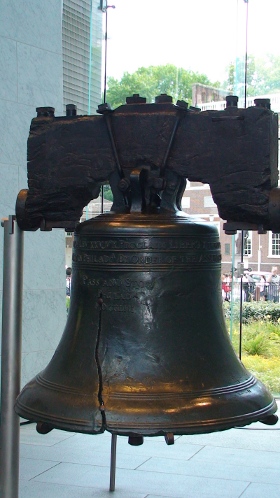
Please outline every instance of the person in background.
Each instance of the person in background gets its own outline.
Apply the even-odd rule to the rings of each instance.
[[[273,266],[271,270],[271,274],[267,279],[268,286],[267,287],[267,300],[275,302],[279,302],[279,289],[280,277],[278,273],[278,268],[277,266]]]
[[[224,301],[230,301],[231,283],[230,275],[226,273],[222,275],[222,296]]]
[[[260,281],[257,285],[259,286],[260,292],[260,300],[266,301],[267,299],[267,284],[266,279],[264,275],[261,275],[260,277]]]
[[[72,270],[69,266],[67,269],[66,267],[66,296],[69,296],[70,298],[71,292],[71,278]]]

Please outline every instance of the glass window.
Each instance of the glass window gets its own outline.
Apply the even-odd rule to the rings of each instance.
[[[204,207],[216,207],[216,205],[213,200],[212,196],[204,196]]]
[[[252,231],[244,230],[243,235],[243,255],[246,256],[252,256]],[[242,244],[242,232],[240,229],[237,233],[235,240],[235,252],[236,256],[241,254]]]
[[[269,252],[269,256],[280,256],[280,234],[278,233],[271,233],[270,231],[270,237]]]
[[[190,197],[184,196],[183,195],[181,202],[181,204],[183,209],[186,208],[190,208]]]
[[[244,231],[244,256],[252,256],[252,233],[253,232],[245,230],[247,231]]]
[[[225,246],[225,255],[230,255],[230,243],[225,243],[224,248]]]

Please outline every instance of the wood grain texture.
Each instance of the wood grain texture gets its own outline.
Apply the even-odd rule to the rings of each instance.
[[[52,221],[79,220],[84,206],[98,196],[101,183],[109,181],[120,165],[124,177],[128,177],[133,170],[143,166],[150,167],[158,176],[164,166],[167,172],[180,179],[184,178],[209,184],[221,218],[227,220],[266,224],[268,220],[268,199],[270,190],[278,185],[278,115],[267,109],[255,107],[246,109],[230,108],[220,111],[193,112],[170,104],[127,104],[108,114],[93,116],[49,117],[39,117],[32,120],[27,148],[28,191],[24,208],[25,216],[33,226],[40,224],[40,220]]]

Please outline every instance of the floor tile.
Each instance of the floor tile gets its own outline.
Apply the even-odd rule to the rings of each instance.
[[[257,451],[234,448],[228,448],[205,446],[202,450],[194,455],[193,459],[196,463],[208,461],[223,464],[229,464],[243,466],[264,468],[279,469],[280,467],[280,447],[279,452]]]
[[[279,498],[280,496],[280,487],[279,485],[267,484],[257,484],[254,483],[250,484],[242,495],[241,498]]]
[[[28,424],[21,426],[20,437],[20,443],[35,445],[44,446],[52,446],[64,440],[66,440],[75,436],[75,433],[65,432],[67,431],[53,430],[45,435],[39,434],[36,430],[36,424]]]
[[[133,493],[128,489],[127,491],[123,489],[121,490],[116,489],[114,493],[110,492],[108,488],[102,489],[94,489],[91,487],[86,487],[63,485],[48,483],[40,483],[32,481],[30,482],[20,482],[20,489],[19,498],[146,498],[146,493]]]
[[[95,436],[77,434],[54,444],[46,444],[39,446],[37,436],[33,445],[25,443],[21,444],[21,457],[25,457],[54,460],[76,463],[84,463],[93,465],[110,466],[110,460],[111,436],[107,438],[104,434]],[[145,438],[142,446],[132,446],[128,444],[128,438],[119,436],[117,439],[117,466],[127,468],[135,468],[152,456],[156,456],[170,458],[181,458],[186,460],[190,458],[203,447],[196,445],[177,445],[176,441],[174,445],[167,446],[163,438]],[[46,436],[38,436],[43,438]],[[28,439],[24,438],[25,442]]]
[[[159,494],[159,496],[172,496],[180,498],[218,498],[227,496],[229,498],[238,498],[248,485],[246,482],[191,476],[184,476],[176,474],[171,474],[155,472],[145,472],[122,469],[118,469],[116,479],[116,489],[123,492],[154,494]],[[84,465],[70,464],[63,463],[47,471],[34,479],[37,482],[59,484],[65,484],[73,486],[81,486],[97,488],[103,490],[108,487],[109,477],[108,470],[104,468]]]
[[[42,460],[69,463],[73,463],[90,465],[110,468],[110,448],[106,449],[104,448],[100,449],[92,447],[80,448],[76,446],[74,440],[72,448],[67,449],[63,448],[59,445],[52,446],[51,448],[43,446],[42,447],[26,445],[21,445],[21,459],[38,459]],[[120,452],[117,452],[117,467],[120,468],[135,469],[145,462],[150,457],[148,456],[137,454],[136,452],[128,454]]]
[[[37,476],[53,467],[54,467],[60,463],[60,462],[51,461],[35,459],[31,459],[25,458],[27,459],[20,459],[20,471],[19,473],[20,479],[29,480]]]
[[[109,491],[111,434],[106,432],[101,435],[84,435],[55,430],[44,436],[37,433],[35,424],[21,425],[20,466],[20,489],[19,498],[171,498],[275,498],[280,496],[280,427],[279,423],[272,427],[257,423],[242,429],[234,429],[210,434],[189,436],[176,436],[174,445],[167,446],[163,437],[146,437],[142,446],[136,447],[128,445],[128,437],[117,437],[117,449],[116,490],[113,494]]]
[[[223,463],[214,461],[203,461],[197,462],[196,460],[186,461],[171,459],[158,458],[152,457],[140,466],[137,470],[145,472],[154,472],[171,474],[213,478],[260,483],[271,483],[280,485],[280,467],[271,469],[272,468],[262,468],[258,467],[232,464],[228,461]]]
[[[254,428],[232,429],[225,431],[208,434],[187,436],[182,436],[176,443],[177,446],[184,444],[203,445],[225,447],[233,447],[243,449],[275,451],[279,451],[280,445],[280,426],[267,428],[267,426],[260,425]]]

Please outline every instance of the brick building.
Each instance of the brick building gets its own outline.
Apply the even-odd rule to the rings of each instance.
[[[216,102],[223,101],[228,94],[228,91],[221,89],[202,84],[197,83],[192,86],[192,105],[198,107],[205,103]]]
[[[210,189],[208,185],[195,182],[188,182],[187,186],[183,199],[182,206],[185,212],[202,219],[206,222],[213,223],[217,226],[220,235],[222,258],[222,272],[229,272],[232,268],[232,264],[236,268],[241,259],[239,240],[241,236],[241,232],[237,233],[236,236],[230,236],[225,234],[223,228],[224,221],[219,216],[216,204],[213,201]],[[250,268],[255,271],[270,271],[272,266],[278,266],[280,272],[280,234],[274,234],[271,232],[259,235],[257,232],[247,231],[244,244],[244,266]],[[193,86],[193,105],[196,103],[203,110],[222,110],[226,107],[225,96],[225,91],[197,84]],[[269,98],[271,103],[271,109],[275,112],[280,113],[280,93],[269,95],[265,95],[250,97],[247,100],[247,107],[254,105],[254,98]],[[244,104],[240,101],[240,108]]]
[[[227,272],[231,271],[233,263],[236,268],[241,259],[239,241],[241,233],[237,233],[236,236],[232,236],[224,234],[223,225],[224,221],[219,216],[216,204],[214,203],[209,186],[198,182],[188,182],[182,202],[182,207],[185,212],[197,217],[208,223],[215,224],[219,232],[221,244],[222,260],[222,271]],[[280,234],[274,234],[271,232],[259,235],[257,232],[249,231],[246,234],[244,246],[244,266],[253,270],[266,271],[271,271],[271,266],[275,265],[280,267]]]

